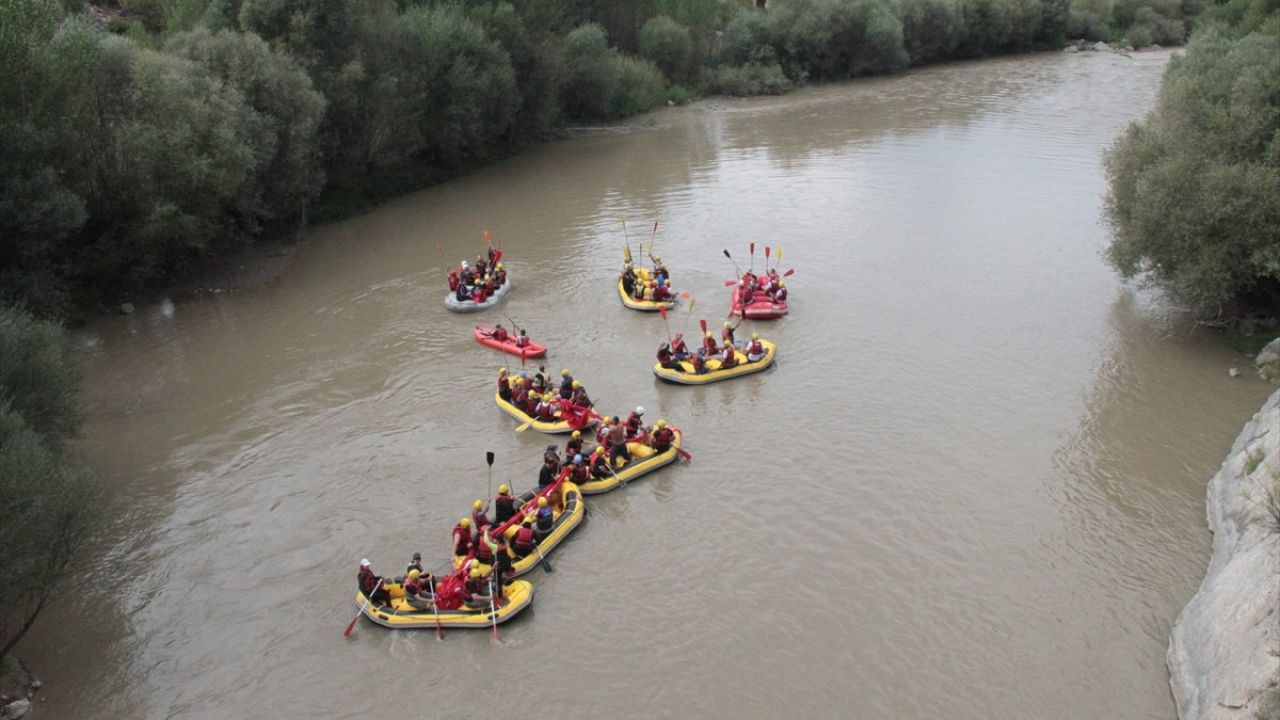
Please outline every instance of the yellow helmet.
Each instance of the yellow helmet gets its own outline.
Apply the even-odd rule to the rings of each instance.
[[[499,262],[496,265],[496,269],[499,270],[505,269],[503,263]]]
[[[473,502],[473,507],[476,511],[483,509],[483,504],[482,500],[478,499]]]
[[[562,377],[569,377],[571,372],[567,369],[562,369],[561,374]]]
[[[583,385],[579,382],[581,381],[574,380],[572,383],[571,387],[574,389],[581,389]]]
[[[714,337],[712,332],[708,331],[705,336],[708,338],[712,338]]]
[[[483,279],[483,280],[487,282],[491,280],[491,276],[487,274],[486,274]]]
[[[607,425],[611,423],[613,419],[612,416],[604,416],[602,419],[602,424]]]
[[[421,576],[421,572],[416,568],[413,569],[408,572],[408,577],[415,579],[419,578]]]
[[[659,256],[653,255],[652,257],[653,261],[658,262],[662,261],[660,256]]]
[[[593,455],[602,455],[604,452],[604,447],[602,446],[598,446],[593,450]]]
[[[554,399],[554,397],[553,393],[549,392],[548,392],[543,395],[543,400],[549,402]]]
[[[572,439],[579,439],[581,436],[581,432],[577,430],[574,430],[571,435]]]
[[[465,517],[459,520],[459,525],[463,527],[470,527],[470,519]]]
[[[727,321],[726,320],[723,324],[724,329],[725,328],[729,328],[731,326],[729,322]]]
[[[548,504],[546,497],[539,497],[537,501],[538,507],[546,507]]]
[[[781,279],[778,283],[778,286],[781,287],[785,287],[785,281],[781,281]]]
[[[479,565],[475,565],[477,566],[473,566],[470,572],[470,576],[473,578],[477,578],[482,577],[483,573]]]
[[[759,334],[753,332],[751,336],[753,340],[759,340],[760,338]]]
[[[499,375],[503,375],[507,373],[508,372],[507,368],[503,367],[498,369],[498,373]]]
[[[500,494],[504,494],[510,492],[509,486],[505,484],[500,484],[498,491]]]
[[[664,419],[660,419],[656,422],[655,427],[660,428],[666,427],[667,423]]]
[[[524,382],[524,378],[520,377],[516,377],[513,382],[517,385],[522,385]]]

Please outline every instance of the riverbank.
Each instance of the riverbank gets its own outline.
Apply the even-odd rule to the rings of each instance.
[[[16,720],[25,716],[30,711],[34,694],[42,685],[41,681],[33,677],[18,658],[14,656],[6,656],[0,659],[0,720]]]
[[[1226,461],[1208,485],[1206,515],[1213,538],[1213,557],[1198,592],[1181,612],[1172,629],[1167,656],[1171,686],[1181,719],[1247,719],[1280,717],[1280,393],[1278,389],[1239,434]]]

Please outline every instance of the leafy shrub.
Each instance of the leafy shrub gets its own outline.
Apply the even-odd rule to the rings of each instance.
[[[666,16],[659,16],[649,20],[643,27],[640,37],[640,50],[642,56],[654,62],[665,75],[673,81],[686,79],[692,54],[692,39],[688,29]]]
[[[770,43],[770,33],[766,16],[757,12],[744,12],[734,17],[724,31],[722,39],[722,50],[725,61],[730,64],[741,65],[751,64],[770,65],[777,63],[777,54]]]
[[[578,120],[589,120],[607,118],[610,112],[610,103],[620,84],[620,67],[614,60],[614,53],[609,49],[603,28],[595,24],[586,24],[570,32],[564,39],[564,54],[567,72],[563,93],[563,110],[568,117]]]
[[[902,0],[900,6],[902,17],[904,47],[912,64],[931,62],[950,56],[965,36],[964,21],[959,0]]]
[[[610,103],[613,115],[617,117],[625,117],[645,111],[665,102],[665,81],[659,68],[651,61],[624,55],[616,55],[615,60],[618,69],[619,83]]]
[[[855,77],[863,74],[889,71],[906,66],[910,59],[904,47],[903,26],[890,0],[835,0],[830,7],[828,23],[830,30],[827,50],[814,63],[819,74],[829,77]]]
[[[765,65],[749,63],[742,66],[721,66],[714,68],[703,68],[699,79],[705,93],[738,96],[749,96],[767,94],[782,94],[792,85],[778,64]]]

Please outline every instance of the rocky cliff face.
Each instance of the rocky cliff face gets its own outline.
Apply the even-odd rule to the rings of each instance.
[[[1207,522],[1213,534],[1213,554],[1203,583],[1173,625],[1167,658],[1171,685],[1181,719],[1272,720],[1280,717],[1280,391],[1276,391],[1238,437],[1226,461],[1209,483],[1207,494]]]

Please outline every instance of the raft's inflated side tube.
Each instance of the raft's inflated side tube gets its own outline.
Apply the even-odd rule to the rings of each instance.
[[[693,365],[687,361],[680,361],[683,371],[664,368],[659,364],[654,364],[654,374],[666,382],[689,385],[701,385],[739,377],[763,371],[773,364],[776,353],[776,344],[767,340],[760,340],[765,349],[765,357],[756,362],[747,362],[745,354],[740,350],[735,350],[739,365],[726,370],[719,370],[720,360],[715,358],[705,362],[709,372],[702,374],[693,373]]]
[[[673,299],[666,301],[655,301],[637,300],[629,296],[625,291],[621,276],[619,276],[616,286],[619,297],[625,307],[635,310],[649,312],[657,312],[664,307],[671,310],[677,303],[673,292]],[[649,277],[649,270],[645,268],[636,268],[638,282],[646,282]]]
[[[649,473],[661,468],[675,461],[682,443],[682,432],[673,428],[674,436],[672,446],[665,452],[658,454],[648,445],[643,443],[628,443],[628,450],[633,460],[620,470],[616,470],[616,476],[610,475],[603,479],[587,481],[580,486],[582,494],[589,495],[607,492],[619,486],[621,482],[630,482]]]
[[[491,336],[492,328],[478,326],[473,328],[473,336],[477,342],[487,346],[525,359],[539,357],[545,354],[546,350],[545,346],[531,341],[529,345],[521,347],[516,344],[514,336],[505,341],[496,340]]]
[[[759,291],[754,293],[752,302],[747,305],[744,314],[742,306],[738,300],[735,286],[731,299],[731,315],[743,317],[754,320],[771,319],[778,319],[788,314],[788,305],[786,301],[775,302],[769,298],[767,294]]]
[[[385,627],[411,629],[436,627],[436,612],[411,607],[404,599],[404,590],[402,584],[385,580],[383,585],[392,598],[391,605],[374,608],[372,604],[364,609],[364,615],[370,620]],[[503,598],[502,604],[497,607],[496,620],[498,624],[504,623],[526,608],[533,600],[533,584],[526,580],[514,580],[502,588]],[[439,610],[439,624],[446,628],[489,628],[494,622],[495,615],[488,608],[474,609],[464,607],[454,610]],[[367,597],[357,589],[356,601],[359,606],[364,606]]]
[[[589,417],[584,425],[580,428],[572,428],[567,421],[561,420],[551,422],[534,419],[529,415],[511,403],[502,399],[495,390],[494,399],[498,406],[505,412],[523,424],[529,422],[530,428],[539,432],[550,434],[558,434],[569,433],[576,429],[586,429],[597,423],[595,417]]]
[[[582,500],[583,493],[576,484],[565,481],[561,487],[564,500],[553,520],[552,531],[538,544],[543,556],[548,555],[567,535],[581,523],[585,510],[585,506]],[[533,569],[542,560],[536,549],[523,558],[518,558],[512,550],[512,577],[517,577]],[[517,507],[517,515],[522,512],[535,495],[535,491],[531,490],[519,496],[520,503]],[[508,548],[520,527],[518,523],[512,525],[503,535]],[[466,561],[466,556],[453,555],[453,567],[459,567]]]
[[[507,282],[499,288],[484,302],[478,304],[470,300],[458,301],[455,293],[451,292],[446,295],[444,302],[446,309],[456,312],[478,312],[497,305],[509,294],[514,286],[509,276]]]

